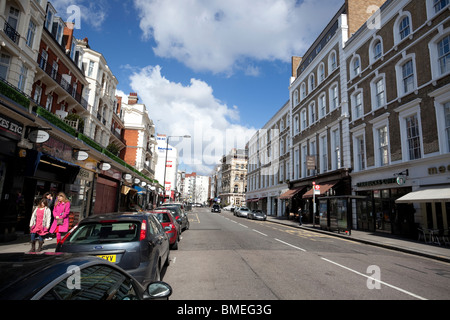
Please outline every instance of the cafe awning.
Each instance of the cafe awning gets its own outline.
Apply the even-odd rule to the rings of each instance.
[[[320,183],[320,195],[316,195],[316,196],[320,196],[325,194],[328,190],[334,187],[339,181],[331,181],[333,182],[324,183]],[[313,194],[314,188],[311,189],[303,195],[303,198],[312,198],[313,196]]]
[[[438,202],[450,202],[450,186],[446,186],[442,187],[432,187],[425,189],[420,190],[411,192],[401,197],[394,202],[399,203],[415,203]]]
[[[290,199],[300,192],[306,188],[304,185],[303,187],[301,187],[289,190],[281,195],[279,198],[281,200],[286,200]]]

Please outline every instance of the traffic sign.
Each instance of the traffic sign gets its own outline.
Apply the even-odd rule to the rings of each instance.
[[[320,185],[314,185],[314,195],[320,195]]]

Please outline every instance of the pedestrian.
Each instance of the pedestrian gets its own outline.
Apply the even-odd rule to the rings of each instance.
[[[299,220],[299,225],[302,226],[302,210],[299,206],[298,210]]]
[[[53,210],[55,202],[54,196],[52,192],[46,192],[43,196],[43,198],[47,200],[48,204],[48,206],[51,212],[53,212]],[[52,240],[51,234],[47,234],[49,235],[44,239],[47,240]]]
[[[59,243],[61,239],[61,233],[68,232],[69,226],[69,217],[71,205],[65,194],[63,192],[59,192],[57,196],[53,212],[54,221],[53,222],[49,233],[56,233],[57,243]]]
[[[50,226],[51,212],[48,206],[48,201],[43,197],[38,203],[38,204],[33,211],[30,221],[31,246],[30,252],[38,252],[42,251],[42,247],[44,242],[42,236],[47,234]],[[36,251],[36,241],[38,241],[38,248]],[[36,240],[36,236],[39,238]]]

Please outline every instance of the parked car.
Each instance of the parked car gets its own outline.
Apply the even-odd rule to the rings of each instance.
[[[230,211],[234,211],[234,207],[235,208],[233,205],[230,205],[223,207],[223,210]]]
[[[175,206],[166,205],[165,206],[159,207],[154,210],[156,210],[160,209],[165,210],[170,210],[173,216],[177,222],[179,222],[181,228],[180,232],[183,232],[184,230],[188,230],[190,226],[189,220],[186,212],[183,211],[180,206],[174,205]]]
[[[237,209],[237,212],[235,209],[235,215],[239,217],[247,217],[247,216],[250,211],[247,207],[241,207]]]
[[[169,265],[169,240],[162,226],[156,218],[143,213],[117,213],[113,214],[94,216],[84,219],[63,238],[56,248],[55,252],[77,253],[101,257],[115,264],[128,272],[142,284],[145,285],[150,282],[160,280],[162,268]]]
[[[186,210],[185,205],[181,203],[175,202],[167,202],[169,203],[164,203],[159,206],[159,207],[170,206],[176,206],[180,208],[181,210],[181,211],[185,212]]]
[[[169,209],[157,209],[150,211],[147,213],[154,215],[163,227],[168,237],[169,237],[170,249],[177,250],[178,248],[178,243],[180,239],[181,232],[180,221],[175,220]]]
[[[163,282],[152,282],[146,287],[142,286],[135,278],[118,266],[98,257],[58,253],[27,254],[23,253],[5,253],[0,255],[0,300],[131,300],[168,299],[172,292],[171,286]]]
[[[216,204],[213,204],[212,208],[211,206],[211,212],[219,212],[220,214],[221,210],[220,205]]]
[[[252,210],[252,211],[248,213],[247,218],[249,219],[256,220],[260,220],[265,221],[267,219],[267,215],[261,210]]]

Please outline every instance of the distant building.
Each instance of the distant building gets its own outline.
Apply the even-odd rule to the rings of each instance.
[[[222,157],[221,161],[222,167],[222,186],[219,195],[223,204],[225,205],[246,206],[246,201],[245,196],[247,189],[247,178],[248,156],[248,150],[244,149],[239,149],[233,148],[228,155]]]

